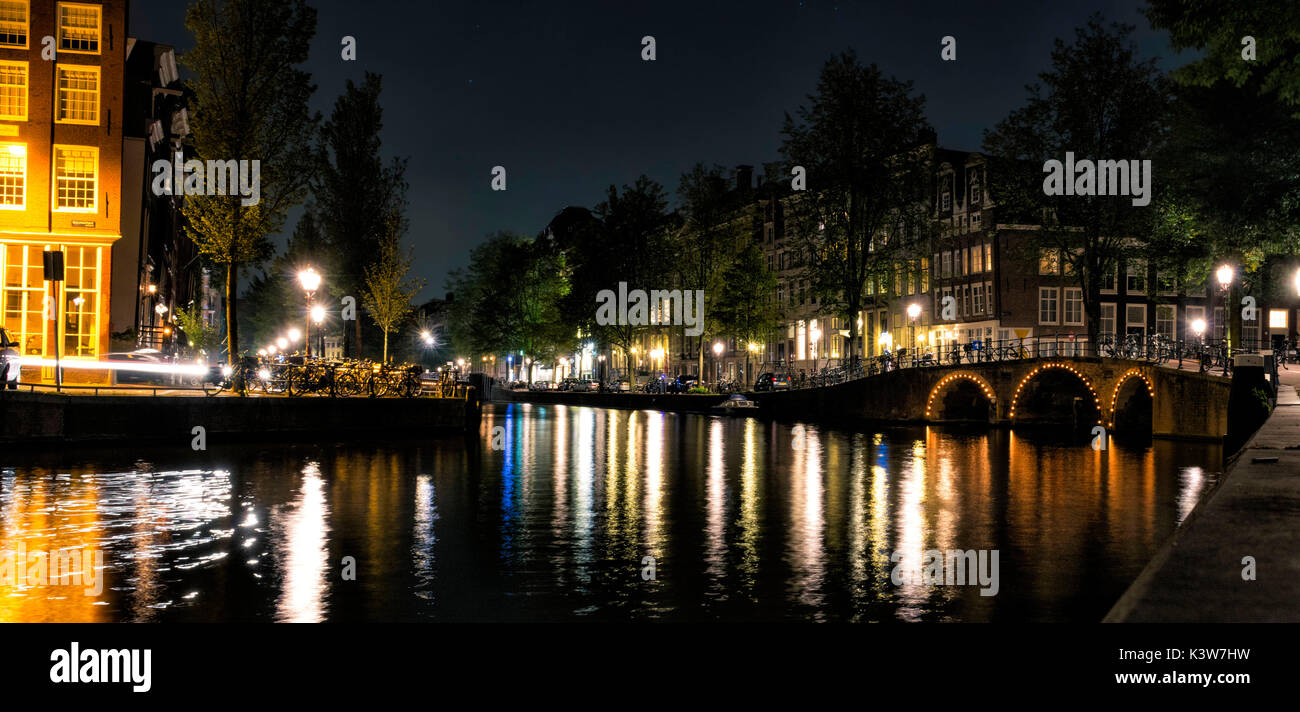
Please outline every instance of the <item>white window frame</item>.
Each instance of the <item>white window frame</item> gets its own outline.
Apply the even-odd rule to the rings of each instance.
[[[1147,304],[1136,302],[1129,302],[1124,304],[1126,317],[1125,322],[1125,330],[1124,334],[1128,336],[1130,327],[1140,327],[1143,335],[1147,335]],[[1131,320],[1130,315],[1134,309],[1139,310],[1142,316],[1140,324]]]
[[[1064,325],[1079,326],[1084,325],[1085,319],[1082,288],[1076,287],[1066,287],[1062,289],[1061,316],[1061,322]],[[1068,316],[1069,312],[1067,305],[1075,302],[1078,306],[1078,316],[1077,320],[1070,320]],[[1071,295],[1075,295],[1077,297],[1071,300]]]
[[[1161,335],[1174,340],[1177,336],[1177,306],[1173,304],[1157,304],[1155,307],[1155,318],[1154,327],[1156,335]],[[1169,319],[1161,319],[1162,312],[1169,313]],[[1167,331],[1162,329],[1162,324],[1167,324]]]
[[[1059,325],[1060,315],[1060,295],[1059,288],[1055,287],[1040,287],[1038,297],[1038,323],[1041,325]],[[1047,316],[1045,306],[1050,303],[1051,307],[1050,318],[1044,318]],[[1050,295],[1050,301],[1046,298]]]

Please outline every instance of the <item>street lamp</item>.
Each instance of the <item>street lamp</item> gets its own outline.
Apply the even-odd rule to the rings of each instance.
[[[715,383],[721,381],[721,368],[720,357],[725,347],[721,341],[713,343],[712,349],[715,357],[715,368],[716,372]]]
[[[301,331],[295,327],[294,328],[290,328],[287,334],[289,341],[296,344],[301,339],[303,335]]]
[[[1216,270],[1216,278],[1224,294],[1224,337],[1227,347],[1227,356],[1231,358],[1231,330],[1230,326],[1232,318],[1231,313],[1229,287],[1234,277],[1234,270],[1229,264],[1223,264]]]
[[[1202,318],[1196,318],[1191,325],[1193,331],[1196,335],[1199,342],[1203,343],[1203,337],[1206,330],[1206,321]],[[1199,365],[1199,371],[1204,372],[1206,364],[1205,358],[1203,353],[1199,353],[1197,358]],[[1181,367],[1181,353],[1180,355],[1180,369]]]
[[[311,266],[298,273],[299,281],[306,295],[308,314],[315,319],[315,308],[312,302],[314,295],[321,283],[321,275],[315,271]],[[305,356],[309,359],[311,355],[310,332],[310,319],[305,322],[307,335]]]

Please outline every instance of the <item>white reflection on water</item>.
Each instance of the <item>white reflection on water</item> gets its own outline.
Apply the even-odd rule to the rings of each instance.
[[[793,521],[790,542],[790,557],[794,574],[791,589],[802,604],[818,609],[822,606],[824,594],[823,587],[826,563],[824,533],[825,522],[821,434],[815,426],[805,426],[804,450],[795,450],[792,454],[794,461],[791,474],[791,501]]]
[[[1201,467],[1194,466],[1182,468],[1179,470],[1178,509],[1177,521],[1180,525],[1190,514],[1200,499],[1205,486],[1205,475]]]
[[[278,515],[277,519],[283,519],[283,530],[278,537],[284,580],[277,607],[277,620],[281,622],[319,622],[325,619],[324,593],[326,589],[327,552],[326,543],[330,530],[328,523],[329,513],[319,463],[312,461],[305,464],[298,498],[289,511]]]
[[[428,589],[434,582],[434,567],[437,537],[434,526],[438,516],[433,478],[428,474],[422,474],[417,477],[415,491],[412,556],[417,585],[417,595],[427,599],[432,599],[432,594]]]
[[[720,417],[714,417],[709,423],[709,443],[708,454],[706,507],[705,564],[707,569],[706,573],[710,580],[713,595],[718,595],[721,591],[723,582],[726,541],[724,528],[726,512],[725,490],[724,441],[724,423]]]

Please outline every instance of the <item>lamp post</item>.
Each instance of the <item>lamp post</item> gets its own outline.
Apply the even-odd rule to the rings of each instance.
[[[1230,297],[1230,286],[1234,277],[1234,270],[1230,265],[1224,264],[1217,269],[1216,278],[1223,292],[1224,314],[1223,325],[1225,342],[1227,346],[1227,357],[1231,357],[1232,342],[1231,337],[1231,325],[1232,321]]]
[[[314,307],[312,303],[315,293],[319,287],[321,282],[321,276],[311,266],[298,273],[300,284],[306,294],[307,310],[309,315],[314,315]],[[311,358],[310,335],[310,326],[311,318],[305,321],[307,337],[306,342],[306,357]]]
[[[715,358],[715,384],[721,382],[721,366],[720,357],[724,350],[723,342],[719,341],[713,344],[712,348]]]
[[[318,353],[323,356],[324,354],[323,333],[322,326],[325,316],[325,310],[323,306],[319,305],[313,305],[309,312],[310,318],[317,326],[319,338],[321,339],[321,346]],[[308,355],[310,355],[310,338],[308,338]]]
[[[912,359],[914,366],[916,362],[916,350],[917,346],[915,332],[916,323],[921,311],[920,305],[916,303],[912,303],[907,308],[907,314],[909,318],[910,338],[910,349],[912,353]]]
[[[1206,328],[1206,323],[1204,319],[1198,318],[1193,321],[1191,326],[1199,341],[1203,347],[1204,339],[1204,335]],[[1198,357],[1199,369],[1202,373],[1205,369],[1205,361],[1203,352],[1198,352]],[[1181,359],[1180,361],[1180,369],[1181,367]]]

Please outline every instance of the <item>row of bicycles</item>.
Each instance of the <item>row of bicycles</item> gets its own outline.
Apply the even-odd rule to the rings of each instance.
[[[208,396],[227,392],[245,393],[258,392],[269,395],[348,397],[414,397],[426,390],[423,370],[419,365],[377,363],[367,360],[311,360],[295,357],[282,361],[270,361],[253,357],[243,357],[237,366],[215,366],[203,386]],[[448,377],[443,377],[433,384],[434,395],[450,395],[455,393],[455,383]]]

